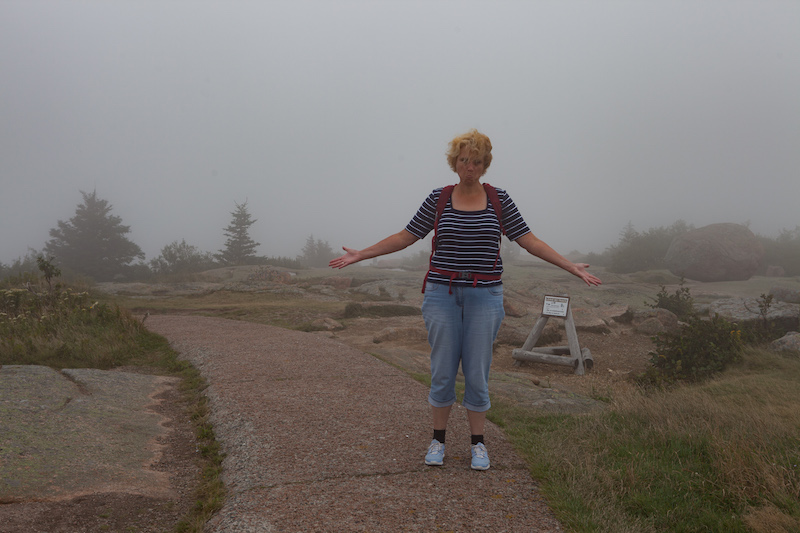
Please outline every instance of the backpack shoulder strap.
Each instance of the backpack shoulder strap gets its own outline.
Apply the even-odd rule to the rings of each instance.
[[[432,246],[431,254],[429,260],[429,269],[423,282],[422,294],[424,292],[428,277],[433,256],[436,249],[438,237],[437,233],[439,220],[443,212],[455,186],[453,185],[449,185],[442,188],[439,197],[437,201],[436,210],[434,217],[434,223],[433,230],[434,234],[431,242]]]
[[[433,248],[435,249],[437,242],[437,237],[438,223],[447,203],[451,196],[455,186],[453,185],[450,185],[443,187],[437,202],[436,211],[434,221],[434,234],[432,244]]]
[[[444,187],[443,187],[437,202],[435,217],[434,222],[434,232],[438,224],[438,221],[445,208],[447,203],[451,196],[455,185],[449,185]]]
[[[495,188],[491,185],[485,182],[483,185],[486,192],[488,198],[492,205],[498,220],[500,226],[501,234],[505,235],[505,231],[502,220],[502,206],[499,197]]]

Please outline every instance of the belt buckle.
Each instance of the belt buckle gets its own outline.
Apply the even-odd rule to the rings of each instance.
[[[458,276],[459,279],[465,279],[470,280],[468,279],[473,279],[473,274],[469,272],[460,272]]]

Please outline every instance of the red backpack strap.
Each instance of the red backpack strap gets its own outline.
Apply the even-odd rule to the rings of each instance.
[[[491,185],[485,182],[483,185],[486,192],[488,198],[492,205],[497,217],[500,226],[501,234],[505,235],[505,231],[502,220],[502,206],[499,197],[495,188]]]
[[[447,203],[451,196],[455,186],[450,184],[449,186],[443,187],[438,200],[436,210],[434,221],[434,234],[432,242],[432,254],[436,247],[437,243],[438,223]]]
[[[429,268],[437,245],[438,222],[441,216],[452,193],[455,186],[453,184],[442,188],[437,202],[433,228],[434,232],[432,240],[432,249],[429,261]],[[425,287],[430,269],[425,277],[423,284],[422,293],[425,293]]]
[[[501,237],[498,246],[498,252],[494,265],[495,268],[500,257],[500,244],[502,241],[502,235],[506,234],[502,220],[502,206],[495,188],[488,183],[484,183],[483,185],[488,198],[492,205],[498,220],[501,232]]]

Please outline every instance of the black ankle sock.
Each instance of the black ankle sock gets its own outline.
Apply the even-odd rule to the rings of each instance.
[[[438,430],[434,429],[433,436],[434,439],[443,444],[445,443],[446,429],[444,430]]]
[[[476,445],[479,443],[483,443],[484,441],[484,437],[481,433],[481,435],[471,435],[472,445]]]

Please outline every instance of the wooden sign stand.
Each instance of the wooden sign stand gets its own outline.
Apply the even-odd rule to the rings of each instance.
[[[593,367],[593,359],[588,348],[581,349],[578,340],[574,321],[569,303],[569,298],[565,296],[545,296],[543,311],[521,349],[513,349],[512,356],[515,360],[515,366],[520,366],[523,361],[552,364],[573,367],[575,374],[582,375]],[[561,317],[565,319],[565,327],[568,342],[568,346],[544,347],[534,348],[550,317]],[[569,357],[565,357],[568,353]]]

